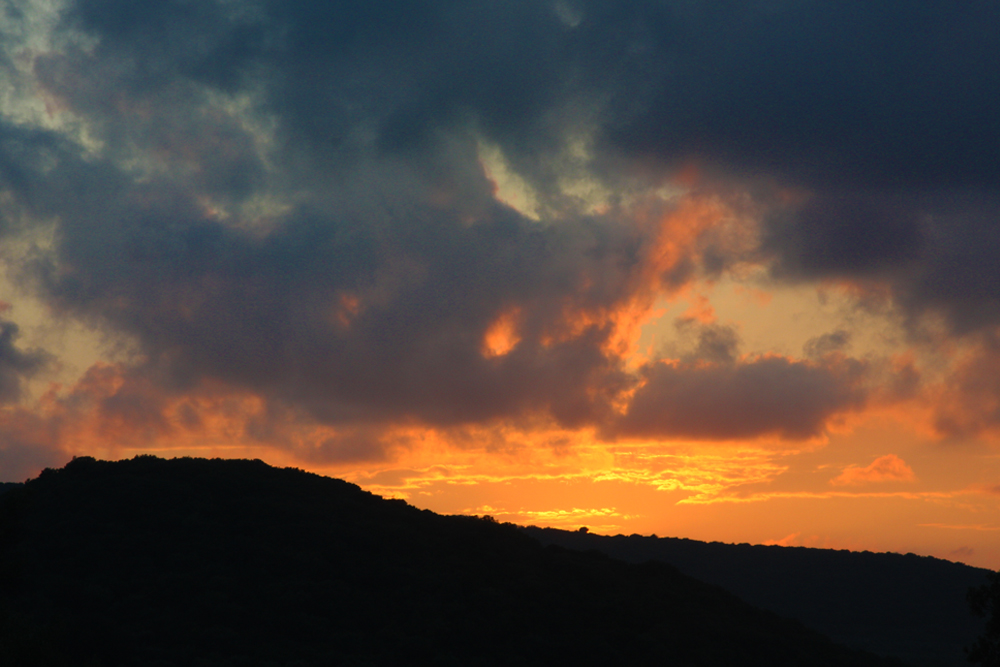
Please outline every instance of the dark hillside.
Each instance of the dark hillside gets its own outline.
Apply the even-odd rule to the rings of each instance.
[[[21,483],[5,482],[0,482],[0,494],[6,491],[12,490],[21,486]]]
[[[524,531],[542,542],[580,550],[594,549],[618,559],[636,563],[652,560],[670,564],[688,575],[723,587],[751,604],[800,621],[845,644],[900,658],[916,666],[959,666],[967,664],[963,650],[982,632],[984,622],[970,613],[966,598],[968,587],[983,584],[989,571],[930,557],[907,555],[772,546],[734,545],[673,538],[659,538],[639,536],[606,536],[531,527]]]
[[[415,665],[889,665],[880,658],[846,650],[798,624],[746,605],[719,588],[700,583],[663,564],[630,565],[599,554],[544,547],[513,526],[469,517],[444,517],[368,494],[349,483],[257,462],[140,457],[116,463],[77,458],[62,470],[51,470],[0,498],[0,665],[202,666]]]

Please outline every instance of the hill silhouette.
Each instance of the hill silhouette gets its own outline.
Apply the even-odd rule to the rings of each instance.
[[[145,456],[117,463],[80,458],[0,495],[0,665],[180,666],[437,665],[783,665],[878,666],[898,663],[838,646],[800,624],[751,607],[720,588],[701,583],[662,563],[628,564],[594,552],[584,553],[542,545],[513,526],[475,517],[441,516],[369,494],[346,482],[253,461],[181,459],[166,460]]]
[[[957,667],[968,664],[963,650],[983,631],[984,621],[971,613],[966,598],[968,588],[986,583],[989,571],[935,558],[886,553],[854,552],[812,548],[713,543],[677,538],[662,538],[639,536],[607,536],[528,526],[524,531],[545,544],[580,550],[594,550],[628,562],[657,561],[673,565],[686,574],[720,586],[754,605],[797,620],[847,645],[898,658],[919,667]]]

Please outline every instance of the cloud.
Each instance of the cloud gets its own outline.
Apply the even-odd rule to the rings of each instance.
[[[854,1],[828,6],[790,2],[750,2],[724,10],[675,2],[589,9],[581,26],[612,26],[599,56],[619,71],[608,123],[599,129],[604,147],[630,158],[641,155],[669,171],[696,159],[710,182],[743,182],[760,208],[762,252],[771,259],[774,275],[790,282],[815,279],[878,280],[914,325],[942,316],[955,334],[1000,325],[1000,291],[989,273],[1000,257],[995,221],[1000,211],[1000,168],[992,157],[1000,150],[1000,103],[985,92],[1000,85],[1000,59],[990,35],[1000,27],[1000,8],[984,0],[957,9],[941,1],[925,3],[915,12],[896,2],[877,5]]]
[[[942,316],[953,334],[971,335],[1000,325],[1000,296],[992,273],[1000,257],[997,101],[996,4],[929,2],[919,8],[867,3],[748,2],[725,10],[690,2],[595,3],[383,2],[375,6],[289,1],[128,3],[122,0],[68,0],[48,23],[9,12],[16,47],[4,52],[11,86],[0,121],[0,238],[34,244],[11,268],[56,313],[92,325],[136,352],[113,373],[123,385],[100,400],[97,410],[151,438],[199,429],[230,400],[254,414],[236,432],[296,448],[307,430],[320,444],[309,457],[374,461],[394,450],[383,430],[413,424],[437,428],[542,420],[569,429],[595,428],[610,437],[807,438],[822,433],[829,419],[866,406],[870,363],[827,353],[846,350],[847,334],[839,330],[806,344],[810,362],[768,355],[740,359],[735,328],[702,322],[694,351],[680,360],[629,365],[638,335],[659,300],[752,264],[781,282],[872,281],[889,291],[915,332],[923,317]],[[533,196],[532,218],[500,201],[480,153],[486,144]],[[0,352],[0,398],[12,401],[40,359],[6,344]]]
[[[651,152],[666,159],[687,153],[739,167],[744,173],[768,173],[811,187],[837,184],[859,189],[968,183],[996,183],[997,165],[988,157],[1000,138],[992,120],[999,103],[985,92],[1000,76],[995,68],[982,72],[984,63],[999,63],[988,36],[1000,19],[996,4],[984,1],[957,8],[939,0],[923,4],[918,11],[907,11],[901,3],[874,5],[855,0],[833,6],[787,2],[749,2],[727,9],[676,2],[643,4],[627,10],[611,8],[590,16],[596,24],[618,28],[606,31],[615,47],[628,43],[641,54],[629,64],[646,66],[622,84],[638,96],[609,137],[630,150]]]
[[[386,173],[361,175],[341,192],[344,209],[308,205],[291,209],[263,238],[226,224],[201,205],[198,194],[156,178],[137,186],[111,162],[98,169],[64,150],[48,173],[30,175],[48,187],[71,189],[54,200],[22,200],[39,215],[55,215],[64,221],[64,233],[55,254],[27,268],[56,310],[131,336],[143,356],[143,373],[179,390],[209,377],[302,408],[324,423],[414,419],[442,425],[544,412],[566,425],[595,422],[630,380],[621,367],[631,333],[651,310],[655,295],[685,281],[675,270],[696,254],[700,227],[713,222],[714,211],[698,218],[696,203],[654,204],[642,209],[641,226],[631,224],[624,209],[543,227],[494,201],[479,201],[476,211],[404,200],[400,211],[368,210],[371,190],[399,201],[404,181],[381,182]],[[517,310],[517,344],[500,355],[482,353],[495,321]],[[488,188],[480,168],[478,186]]]
[[[839,329],[838,330],[815,337],[808,340],[803,347],[803,351],[808,358],[818,359],[828,354],[841,351],[847,348],[850,344],[851,334],[845,330]]]
[[[877,482],[913,482],[916,478],[912,470],[902,459],[895,455],[890,454],[875,459],[869,466],[862,468],[852,465],[845,468],[840,475],[831,480],[832,485],[856,485]]]
[[[933,385],[925,383],[926,400],[931,404],[932,429],[944,437],[961,438],[990,436],[1000,430],[1000,379],[996,376],[1000,369],[1000,345],[991,337],[977,339],[976,344],[954,358],[946,376]]]
[[[38,373],[50,361],[49,357],[44,351],[38,350],[21,351],[15,345],[15,341],[18,335],[19,328],[15,323],[0,319],[0,404],[17,402],[21,397],[23,381]]]
[[[804,203],[789,210],[777,210],[767,225],[762,247],[775,253],[779,259],[775,269],[776,273],[793,273],[804,277],[853,276],[861,277],[904,268],[916,260],[925,242],[918,206],[908,197],[852,192],[846,194],[826,193],[809,196]]]
[[[990,269],[1000,256],[1000,238],[993,223],[1000,214],[1000,178],[990,185],[949,190],[943,187],[931,193],[899,189],[889,194],[862,191],[844,198],[840,195],[814,195],[820,199],[785,210],[776,206],[764,224],[762,250],[774,256],[773,273],[783,280],[822,279],[848,280],[866,288],[884,292],[903,316],[911,331],[923,337],[925,325],[945,324],[949,336],[972,336],[995,332],[1000,323],[1000,294],[990,276]]]
[[[848,360],[828,366],[774,356],[761,356],[728,364],[678,363],[658,362],[645,365],[640,371],[643,381],[615,426],[615,435],[642,438],[690,438],[713,439],[751,438],[772,435],[795,439],[809,438],[822,432],[829,418],[864,406],[867,394],[864,384],[866,366],[860,361]]]
[[[703,324],[697,324],[697,320],[688,318],[680,318],[675,322],[675,326],[681,334],[696,333],[697,341],[695,349],[685,359],[689,361],[695,361],[702,360],[715,363],[726,364],[733,363],[737,357],[740,341],[737,331],[732,327],[715,323]]]

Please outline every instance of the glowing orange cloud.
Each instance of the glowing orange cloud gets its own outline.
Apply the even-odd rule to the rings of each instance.
[[[895,455],[890,454],[878,458],[867,467],[863,468],[852,465],[844,469],[841,474],[830,482],[834,485],[856,485],[865,483],[890,481],[897,482],[914,482],[916,478],[912,470],[902,459]]]
[[[501,314],[486,331],[483,342],[482,353],[487,358],[503,356],[509,353],[522,339],[518,331],[521,312],[518,307]]]
[[[512,510],[486,505],[462,510],[462,514],[479,516],[484,515],[492,516],[499,521],[530,525],[560,528],[564,529],[585,526],[592,527],[599,532],[608,532],[623,528],[623,523],[634,517],[621,513],[615,507],[591,508],[578,508],[546,510],[528,510],[524,509]]]

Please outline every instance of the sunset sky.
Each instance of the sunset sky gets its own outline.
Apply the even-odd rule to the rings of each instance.
[[[698,1],[399,0],[369,3],[304,0],[0,0],[0,481],[22,481],[80,454],[115,459],[141,455],[255,458],[347,479],[371,491],[443,513],[489,514],[503,521],[614,533],[922,554],[1000,569],[1000,3],[993,0]]]

